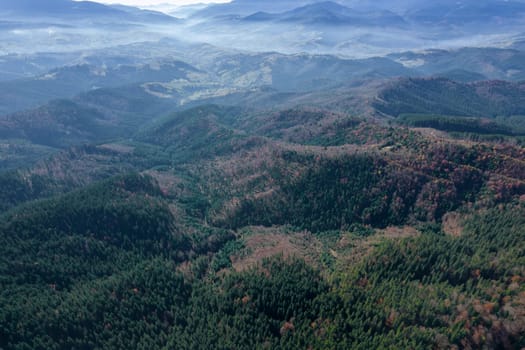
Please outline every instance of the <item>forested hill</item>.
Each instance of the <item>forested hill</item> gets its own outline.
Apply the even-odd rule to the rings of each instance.
[[[476,348],[481,347],[511,349],[525,346],[524,228],[525,156],[520,135],[446,131],[406,125],[414,120],[400,118],[402,124],[375,122],[337,111],[308,107],[268,111],[209,105],[169,114],[144,127],[131,138],[74,147],[24,168],[2,173],[0,231],[2,242],[0,249],[0,348],[93,349],[166,348],[189,349],[221,348],[262,349]]]
[[[443,78],[415,78],[413,79],[402,79],[392,83],[381,91],[375,104],[376,108],[383,113],[396,117],[404,113],[435,114],[480,117],[487,117],[521,115],[525,115],[525,83],[515,83],[504,81],[482,81],[471,83],[463,83]]]

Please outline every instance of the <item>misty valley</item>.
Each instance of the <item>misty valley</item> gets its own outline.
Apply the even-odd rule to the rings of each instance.
[[[142,3],[139,7],[72,0],[8,0],[0,2],[0,349],[525,349],[525,1],[421,0],[380,1],[248,0],[191,5]]]

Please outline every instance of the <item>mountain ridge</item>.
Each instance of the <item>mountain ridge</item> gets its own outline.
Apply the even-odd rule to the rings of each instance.
[[[281,13],[269,13],[259,11],[249,16],[242,18],[246,21],[265,21],[294,22],[312,25],[316,24],[328,26],[359,26],[363,27],[370,26],[393,26],[398,27],[407,25],[402,18],[395,14],[386,10],[378,11],[365,11],[363,10],[357,11],[332,1],[325,1],[323,2],[317,2],[300,7]]]
[[[33,0],[19,0],[21,1],[5,2],[0,5],[0,16],[11,19],[15,18],[22,19],[30,22],[45,19],[87,21],[95,19],[100,20],[110,20],[110,19],[122,21],[157,22],[174,23],[177,19],[164,13],[148,10],[142,10],[134,7],[126,6],[109,6],[97,2],[89,1],[59,0],[48,0],[44,2]]]

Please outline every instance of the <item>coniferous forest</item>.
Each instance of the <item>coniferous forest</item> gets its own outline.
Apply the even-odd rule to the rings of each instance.
[[[404,128],[357,122],[344,132],[342,145],[316,146],[316,138],[291,146],[275,143],[272,138],[232,133],[214,105],[183,112],[189,124],[204,128],[195,146],[155,143],[157,133],[174,135],[188,130],[177,114],[162,122],[166,125],[142,131],[140,142],[128,143],[125,153],[115,145],[78,148],[55,156],[44,165],[3,173],[1,231],[0,348],[11,349],[93,349],[104,348],[243,349],[266,348],[274,349],[457,348],[519,348],[525,346],[524,244],[525,226],[523,149],[512,144],[450,141],[431,142],[430,137]],[[103,162],[125,169],[122,174]],[[85,164],[99,164],[89,173]],[[180,156],[186,152],[192,154],[192,161]],[[222,147],[210,146],[218,141]]]

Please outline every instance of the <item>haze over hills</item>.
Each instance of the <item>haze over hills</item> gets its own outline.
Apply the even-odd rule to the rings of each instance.
[[[449,51],[441,50],[395,53],[385,57],[362,59],[348,59],[326,55],[288,55],[276,53],[248,53],[199,44],[187,44],[172,40],[121,46],[106,50],[75,52],[63,56],[48,54],[10,56],[0,63],[1,70],[9,77],[21,74],[19,70],[28,68],[27,75],[36,72],[37,76],[20,79],[0,81],[0,86],[4,92],[1,99],[0,112],[9,113],[37,106],[53,98],[69,98],[86,90],[132,85],[155,97],[172,98],[174,103],[182,106],[196,101],[269,88],[279,93],[303,93],[328,89],[350,87],[370,79],[385,79],[399,77],[438,76],[466,82],[493,79],[520,81],[525,75],[523,52],[512,49],[484,48],[469,48]],[[67,64],[62,67],[49,70],[52,65]],[[18,61],[24,61],[26,65],[18,66]]]
[[[25,0],[19,3],[11,2],[1,4],[2,22],[0,33],[5,49],[11,52],[28,52],[29,47],[41,51],[45,47],[48,51],[55,47],[68,51],[89,47],[111,46],[111,44],[155,40],[162,37],[168,37],[209,43],[223,47],[263,51],[326,53],[358,57],[380,55],[391,52],[425,48],[459,48],[465,41],[479,45],[504,45],[519,38],[525,31],[523,26],[524,2],[492,0],[481,5],[477,2],[469,1],[458,2],[444,1],[425,3],[420,1],[392,3],[376,2],[287,1],[276,3],[256,1],[238,0],[223,4],[212,4],[203,9],[198,9],[187,18],[179,20],[162,13],[119,6],[107,6],[87,1],[55,0],[44,7],[39,1]],[[240,37],[235,35],[241,26],[246,36]],[[22,38],[33,45],[18,45]],[[343,31],[340,26],[352,28]]]
[[[421,0],[386,1],[235,0],[230,3],[188,6],[175,15],[125,6],[63,0],[0,1],[0,349],[492,349],[525,349],[525,26],[523,1]]]

